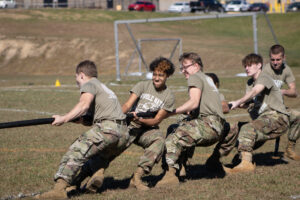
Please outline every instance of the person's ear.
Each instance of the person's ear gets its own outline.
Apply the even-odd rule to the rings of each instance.
[[[257,66],[258,64],[259,69],[262,69],[262,63],[258,63]]]
[[[80,79],[84,79],[85,74],[82,72],[80,72]]]

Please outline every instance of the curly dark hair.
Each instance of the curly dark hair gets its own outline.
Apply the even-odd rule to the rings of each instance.
[[[166,76],[171,76],[174,72],[175,71],[175,67],[173,63],[168,59],[163,57],[159,57],[157,58],[151,62],[150,66],[150,70],[152,73],[155,69],[159,69],[158,70],[166,73],[168,75]]]

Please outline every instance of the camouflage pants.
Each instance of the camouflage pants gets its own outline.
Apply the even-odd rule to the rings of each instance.
[[[288,128],[289,124],[289,117],[276,111],[271,111],[264,113],[261,115],[256,119],[248,123],[247,123],[241,127],[238,138],[239,144],[238,149],[239,151],[243,151],[252,152],[254,149],[256,143],[262,143],[265,141],[274,139],[284,134]]]
[[[227,156],[235,146],[238,138],[238,132],[239,134],[238,127],[238,123],[231,124],[225,121],[224,126],[222,137],[220,141],[216,146],[214,150],[214,151],[218,152],[221,157],[223,156]]]
[[[54,177],[56,181],[59,177],[63,179],[69,183],[72,184],[76,176],[83,165],[92,158],[101,157],[103,161],[103,165],[107,166],[109,162],[121,153],[126,148],[126,144],[129,138],[127,127],[124,122],[124,125],[118,124],[112,121],[108,120],[104,120],[100,123],[96,124],[88,131],[83,134],[70,146],[68,151],[61,160],[59,168]],[[97,166],[98,169],[101,166]]]
[[[167,138],[165,143],[166,149],[166,161],[169,166],[174,168],[179,169],[179,160],[182,153],[183,152],[192,147],[199,146],[208,146],[212,145],[217,142],[222,138],[222,132],[223,128],[224,120],[216,116],[210,115],[212,116],[203,117],[200,119],[195,119],[188,121],[184,121],[179,124],[178,128],[176,128],[174,133],[170,134]]]
[[[289,109],[290,115],[290,125],[288,135],[288,139],[291,141],[295,142],[299,139],[300,135],[300,112],[291,109],[290,111]]]
[[[143,168],[146,173],[150,173],[154,165],[160,160],[163,153],[165,140],[162,133],[157,126],[157,128],[146,128],[144,127],[136,128],[130,125],[129,128],[129,132],[130,138],[127,144],[127,148],[128,147],[133,143],[144,148],[144,153],[140,158],[140,160],[138,164],[139,167]]]
[[[238,135],[238,124],[236,123],[232,125],[229,124],[231,123],[225,122],[221,138],[214,150],[214,153],[217,153],[220,157],[225,156],[227,156],[235,146],[237,141]],[[192,158],[195,150],[195,145],[194,147],[186,148],[181,154],[178,163],[181,164],[187,163],[188,159]],[[174,132],[178,128],[179,124],[172,124],[168,129],[167,136]],[[166,164],[167,166],[165,155],[163,155],[162,164],[162,168],[166,170],[167,168]]]

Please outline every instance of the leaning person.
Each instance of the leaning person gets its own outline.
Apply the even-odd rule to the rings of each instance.
[[[287,97],[296,98],[297,96],[296,84],[296,80],[291,69],[285,62],[285,51],[283,46],[276,44],[271,47],[269,51],[270,63],[266,64],[263,68],[263,72],[269,75],[274,81],[277,87],[281,88],[281,94]],[[295,151],[296,142],[300,136],[300,112],[293,109],[289,109],[290,115],[290,125],[288,133],[288,144],[285,152],[285,156],[293,160],[300,161],[300,157]],[[282,86],[287,83],[288,89],[282,89]]]
[[[217,171],[223,170],[222,163],[220,162],[220,158],[228,155],[235,146],[237,139],[238,132],[238,128],[236,123],[231,125],[227,122],[225,122],[222,137],[221,141],[216,146],[211,156],[207,160],[205,164],[208,170],[216,172]],[[179,177],[185,177],[186,175],[187,164],[191,164],[190,160],[194,154],[195,147],[191,147],[182,152],[178,162],[180,171],[179,172]],[[167,136],[175,132],[176,128],[178,128],[181,121],[187,120],[191,120],[193,117],[193,111],[188,115],[184,114],[180,116],[178,122],[175,124],[170,125],[167,131]],[[229,113],[229,108],[228,103],[225,99],[224,95],[219,92],[219,96],[221,100],[222,108],[223,113],[225,114]],[[209,76],[213,81],[216,87],[219,89],[220,83],[218,76],[214,73],[205,73],[205,75]],[[163,170],[167,171],[167,165],[164,153],[162,160],[162,166]],[[200,70],[203,71],[203,69]]]
[[[168,165],[168,170],[162,179],[157,183],[156,187],[161,187],[179,184],[179,180],[176,175],[176,171],[179,170],[179,159],[182,153],[187,149],[196,146],[209,146],[221,140],[224,123],[225,122],[218,90],[210,77],[206,76],[202,71],[203,66],[202,61],[199,55],[195,53],[185,53],[180,56],[181,70],[187,80],[189,96],[189,100],[179,107],[174,110],[172,114],[178,114],[189,113],[196,109],[194,116],[191,120],[182,121],[173,133],[168,136],[165,143],[166,149],[166,161]]]
[[[248,110],[251,117],[252,121],[243,125],[239,131],[238,140],[238,150],[242,159],[241,163],[233,168],[234,169],[227,168],[226,173],[250,172],[254,172],[255,168],[255,164],[252,163],[252,156],[255,145],[278,137],[285,133],[289,126],[289,114],[285,107],[280,90],[275,84],[270,76],[262,72],[263,60],[261,56],[256,54],[249,54],[243,59],[242,63],[247,74],[250,78],[247,83],[247,87],[246,94],[240,99],[230,102],[232,105],[231,109],[247,107],[247,103],[254,100],[254,104]]]
[[[138,189],[139,190],[147,190],[150,188],[143,183],[141,179],[145,174],[149,174],[155,164],[160,161],[164,148],[164,144],[165,140],[163,134],[160,130],[158,125],[168,116],[168,113],[172,112],[174,108],[174,96],[166,84],[167,79],[174,73],[175,67],[171,61],[163,57],[159,57],[150,63],[150,70],[153,74],[152,81],[143,81],[136,84],[130,91],[130,95],[127,101],[123,104],[122,109],[124,113],[134,111],[135,118],[128,126],[130,138],[128,143],[128,147],[133,143],[143,148],[145,153],[141,157],[136,170],[130,181],[130,186]],[[135,115],[141,112],[157,112],[154,118],[140,118]]]
[[[55,184],[53,189],[35,197],[38,199],[66,199],[67,195],[66,188],[73,184],[77,174],[81,168],[88,160],[94,156],[102,157],[104,161],[110,160],[119,154],[119,148],[125,148],[127,141],[129,137],[124,114],[116,96],[113,92],[97,79],[97,69],[95,63],[87,60],[80,63],[76,68],[76,81],[80,89],[80,96],[79,101],[72,110],[63,116],[57,115],[52,116],[55,119],[52,125],[59,126],[65,123],[81,117],[87,113],[92,114],[93,120],[92,119],[93,125],[91,129],[81,135],[70,147],[68,151],[63,157],[57,172],[54,178]],[[100,187],[104,178],[104,170],[102,168],[94,174],[98,176],[97,182],[93,177],[89,180],[93,180],[97,187]]]

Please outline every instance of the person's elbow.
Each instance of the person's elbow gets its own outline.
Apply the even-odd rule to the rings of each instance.
[[[83,115],[86,114],[90,106],[91,105],[87,103],[83,103],[81,106],[81,112]]]
[[[298,96],[297,90],[293,90],[291,94],[291,97],[295,98],[299,97]]]
[[[152,125],[150,126],[157,126],[161,123],[162,119],[155,119],[152,121]]]
[[[190,111],[194,110],[199,107],[199,102],[194,101],[193,103],[192,101],[192,103],[189,110]]]
[[[299,97],[298,96],[297,90],[293,89],[288,89],[290,90],[282,90],[283,95],[286,96],[293,98]]]

